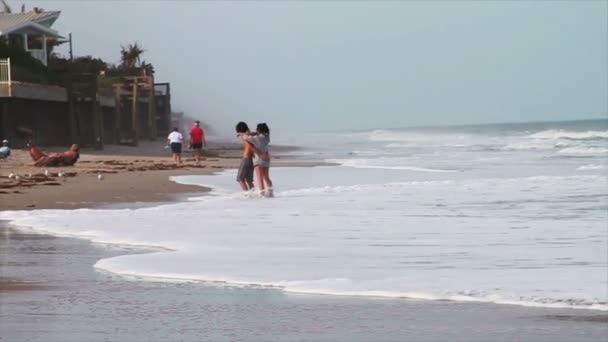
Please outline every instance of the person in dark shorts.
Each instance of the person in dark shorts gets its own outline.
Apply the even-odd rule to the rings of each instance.
[[[181,158],[183,138],[182,134],[181,134],[176,126],[168,136],[167,140],[172,152],[174,161],[176,165],[181,164],[182,162]]]
[[[243,157],[240,164],[237,175],[237,181],[240,185],[243,191],[252,191],[254,188],[253,178],[254,170],[253,160],[254,150],[252,146],[243,140]],[[249,128],[245,122],[239,122],[236,126],[236,131],[238,136],[249,133]]]
[[[204,131],[200,125],[200,121],[196,120],[193,127],[190,132],[190,145],[194,152],[195,156],[196,165],[200,165],[201,154],[203,146],[205,142],[205,136]]]

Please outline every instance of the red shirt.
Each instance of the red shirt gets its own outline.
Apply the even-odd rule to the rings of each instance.
[[[204,137],[204,132],[202,128],[198,127],[193,127],[190,132],[191,140],[192,143],[203,143]]]

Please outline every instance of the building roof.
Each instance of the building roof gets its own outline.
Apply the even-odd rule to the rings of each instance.
[[[5,35],[11,33],[16,33],[25,30],[31,30],[44,33],[51,36],[59,36],[57,32],[50,27],[58,17],[60,13],[59,11],[38,12],[30,11],[32,12],[18,13],[0,13],[0,35]]]

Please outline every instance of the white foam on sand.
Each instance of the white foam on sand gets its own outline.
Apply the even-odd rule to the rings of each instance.
[[[246,199],[224,189],[236,188],[233,170],[214,176],[176,177],[176,181],[213,186],[216,191],[191,201],[139,209],[110,209],[48,210],[0,212],[0,219],[11,220],[13,224],[56,234],[76,236],[100,242],[163,247],[171,250],[147,254],[127,255],[101,260],[95,265],[99,269],[129,276],[182,280],[197,280],[241,285],[268,286],[286,291],[321,294],[442,299],[539,306],[608,310],[606,289],[608,274],[605,256],[608,251],[608,238],[605,233],[608,201],[604,187],[607,177],[596,175],[495,178],[452,178],[404,181],[402,173],[334,167],[273,169],[272,173],[276,186],[276,198]]]

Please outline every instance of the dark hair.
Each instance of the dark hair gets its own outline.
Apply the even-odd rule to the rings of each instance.
[[[248,125],[244,122],[240,121],[242,122],[238,122],[236,126],[236,132],[239,133],[245,133],[248,131],[249,131]]]
[[[177,132],[179,130],[177,129],[179,128],[175,127],[174,126],[173,131]]]
[[[268,125],[265,123],[259,123],[256,128],[258,132],[263,133],[261,134],[269,135],[270,131]]]

